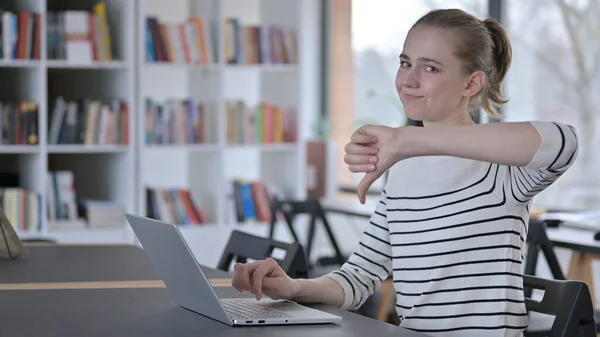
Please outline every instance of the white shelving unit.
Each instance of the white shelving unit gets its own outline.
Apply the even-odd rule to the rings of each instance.
[[[0,5],[4,12],[32,12],[40,15],[39,58],[20,59],[0,57],[0,75],[3,79],[0,91],[0,103],[8,102],[29,101],[36,103],[38,108],[37,128],[39,143],[35,145],[0,145],[0,169],[4,172],[19,174],[19,187],[39,193],[41,197],[41,226],[39,230],[17,231],[22,238],[43,236],[56,239],[62,242],[132,242],[133,236],[126,226],[103,229],[51,230],[47,214],[47,196],[48,171],[67,170],[73,171],[76,197],[117,202],[127,211],[136,212],[135,167],[136,149],[134,136],[127,145],[97,145],[49,144],[48,134],[55,97],[61,96],[68,100],[83,98],[105,101],[120,98],[128,104],[131,112],[137,111],[135,89],[135,32],[127,27],[135,20],[135,3],[130,1],[106,0],[106,11],[109,22],[113,61],[107,62],[76,63],[65,60],[50,60],[47,53],[47,19],[50,12],[70,10],[82,10],[91,11],[98,0],[4,0]],[[135,127],[130,118],[129,135],[134,134]]]
[[[298,5],[297,1],[244,1],[238,0],[214,1],[173,1],[167,5],[164,1],[156,0],[142,2],[138,18],[140,35],[144,36],[146,16],[153,16],[166,23],[180,23],[191,17],[198,16],[211,23],[211,29],[216,29],[218,52],[216,62],[207,65],[177,64],[147,62],[145,53],[138,54],[140,91],[138,106],[144,106],[147,97],[157,101],[192,98],[210,105],[205,131],[211,131],[205,144],[173,145],[147,145],[144,141],[145,120],[138,121],[141,150],[141,170],[142,182],[139,193],[143,194],[148,186],[171,188],[172,187],[191,188],[198,202],[208,213],[209,221],[218,224],[226,224],[226,190],[232,179],[240,178],[278,183],[293,197],[303,197],[303,157],[301,144],[228,144],[226,140],[226,120],[225,99],[240,99],[252,106],[264,101],[285,106],[298,107],[300,64],[283,64],[235,65],[225,63],[223,48],[223,23],[227,17],[238,17],[243,24],[278,24],[296,28],[298,12],[289,6]],[[144,39],[138,39],[138,50],[145,50]],[[140,213],[145,213],[145,203],[140,203]],[[144,115],[139,113],[138,118],[145,119]]]
[[[177,188],[190,189],[197,204],[206,212],[209,224],[182,228],[189,240],[202,239],[195,247],[205,247],[204,242],[215,245],[214,236],[226,241],[228,231],[234,228],[263,232],[267,226],[260,224],[253,226],[243,225],[230,221],[229,191],[233,179],[257,180],[275,184],[291,198],[304,198],[306,191],[304,139],[318,110],[318,90],[319,0],[105,0],[114,59],[107,62],[79,63],[49,59],[46,54],[47,38],[46,22],[49,12],[67,10],[91,10],[100,0],[11,0],[2,2],[0,8],[6,11],[32,11],[41,14],[40,59],[0,59],[0,74],[4,78],[0,101],[29,100],[39,105],[39,145],[0,145],[0,169],[20,173],[20,186],[37,192],[46,200],[47,171],[69,169],[75,174],[75,187],[78,197],[108,200],[122,204],[127,212],[146,215],[146,188]],[[85,98],[107,101],[118,97],[127,103],[130,111],[129,142],[124,145],[96,145],[50,144],[48,138],[54,101],[58,95],[70,100]],[[146,61],[146,16],[155,16],[162,22],[181,23],[196,15],[213,23],[216,58],[209,64],[190,64]],[[241,25],[277,25],[295,30],[297,63],[292,64],[228,64],[225,59],[224,22],[229,17],[239,18]],[[296,110],[297,142],[285,143],[232,144],[227,141],[227,124],[225,104],[226,100],[243,100],[250,108],[262,102]],[[208,104],[211,108],[206,111],[205,144],[147,144],[145,138],[146,99],[162,102],[167,100],[189,98]],[[42,208],[43,224],[39,233],[20,232],[21,237],[38,236],[51,237],[63,242],[136,242],[127,225],[122,229],[49,230],[45,200]]]
[[[210,265],[216,261],[231,229],[236,228],[266,235],[268,227],[260,223],[253,225],[241,224],[231,220],[232,205],[229,203],[232,179],[258,180],[275,185],[282,189],[287,197],[302,199],[306,194],[305,151],[304,142],[311,117],[318,109],[318,19],[318,0],[180,0],[167,3],[160,0],[146,0],[141,2],[138,17],[138,36],[145,36],[147,17],[157,18],[160,23],[175,24],[184,22],[191,17],[199,17],[211,23],[210,27],[215,35],[216,57],[210,64],[189,64],[162,62],[149,62],[145,50],[145,38],[138,39],[138,64],[139,88],[138,105],[142,112],[148,98],[160,102],[172,99],[193,99],[212,106],[207,119],[207,135],[205,144],[149,145],[145,143],[145,113],[138,114],[138,141],[140,145],[140,157],[139,214],[146,214],[146,204],[143,200],[147,188],[189,188],[199,206],[206,211],[209,224],[181,227],[184,235],[203,263]],[[225,52],[225,20],[237,17],[241,25],[272,25],[294,29],[296,40],[296,56],[298,61],[291,64],[231,64],[227,62]],[[300,141],[292,143],[256,143],[232,144],[227,141],[227,115],[225,104],[226,100],[242,100],[250,107],[265,102],[286,108],[294,107],[297,117],[295,133]]]

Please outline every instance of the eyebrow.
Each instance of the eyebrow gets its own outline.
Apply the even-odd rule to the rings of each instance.
[[[418,60],[422,62],[429,62],[438,64],[438,65],[442,66],[444,65],[440,62],[430,58],[424,57],[419,57]],[[401,55],[400,53],[400,58],[403,58],[407,60],[411,60],[410,59],[406,54],[402,53]]]

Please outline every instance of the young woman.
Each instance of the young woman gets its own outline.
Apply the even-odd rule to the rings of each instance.
[[[418,20],[407,35],[396,79],[396,87],[408,118],[423,121],[423,127],[404,127],[364,126],[354,133],[346,147],[345,161],[353,172],[366,172],[358,190],[359,199],[364,202],[366,189],[385,171],[390,170],[386,187],[356,250],[339,270],[315,279],[291,280],[272,259],[236,266],[232,283],[239,291],[250,291],[258,297],[284,298],[304,302],[321,302],[352,310],[361,306],[389,275],[393,276],[397,296],[396,309],[402,326],[433,336],[521,336],[529,323],[524,303],[521,263],[532,198],[559,178],[574,162],[578,149],[576,133],[572,127],[554,122],[534,122],[474,124],[468,112],[480,107],[497,117],[494,107],[505,103],[501,93],[501,83],[511,63],[511,47],[505,31],[497,21],[490,19],[482,21],[460,10],[433,10]]]

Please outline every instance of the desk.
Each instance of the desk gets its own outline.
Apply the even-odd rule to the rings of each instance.
[[[164,287],[151,262],[141,247],[129,245],[45,245],[26,245],[29,254],[28,258],[12,260],[0,260],[0,290],[26,289],[79,289],[124,288],[149,288]],[[230,277],[228,273],[217,270],[211,270],[212,279],[214,287],[230,286]]]
[[[342,316],[344,321],[339,325],[248,327],[239,327],[233,328],[182,308],[173,303],[165,287],[152,289],[120,289],[25,291],[0,291],[1,335],[29,337],[37,336],[54,337],[84,336],[89,337],[138,337],[171,336],[175,337],[238,336],[259,336],[263,337],[288,335],[295,336],[368,336],[425,337],[420,334],[334,308],[321,305],[312,306],[318,309]],[[220,297],[240,297],[239,293],[232,288],[215,288]]]
[[[554,246],[563,248],[567,248],[575,251],[594,254],[600,254],[600,241],[594,240],[594,235],[596,231],[571,227],[567,225],[562,225],[555,228],[548,228],[547,231],[548,238],[553,242]]]
[[[309,334],[331,336],[363,336],[368,335],[406,337],[425,337],[424,335],[371,319],[334,307],[323,305],[311,306],[340,316],[344,319],[339,325],[333,324],[305,326],[231,327],[184,309],[173,303],[165,287],[158,285],[156,287],[142,288],[16,290],[0,290],[0,336],[20,336],[25,337],[42,336],[53,337],[86,336],[137,337],[172,336],[176,337],[219,336],[305,336]],[[30,249],[31,255],[27,261],[3,261],[0,265],[0,276],[8,267],[15,273],[10,278],[5,275],[0,283],[22,284],[42,281],[34,276],[42,276],[49,282],[80,281],[84,282],[105,281],[119,281],[118,276],[125,276],[130,282],[135,273],[124,269],[138,270],[140,278],[148,282],[153,274],[148,268],[148,261],[137,247],[119,246],[67,246],[54,246],[41,249]],[[71,255],[80,252],[79,257],[87,254],[87,265],[79,264],[86,273],[98,266],[108,274],[104,275],[99,271],[90,276],[80,275],[73,266],[62,268],[67,263],[55,257]],[[230,286],[219,286],[214,289],[220,297],[252,296],[239,293]],[[217,270],[202,268],[211,280],[219,279],[228,274]],[[55,270],[68,278],[44,276],[43,270]],[[48,257],[44,266],[40,261],[44,252],[54,252],[54,260]],[[127,261],[140,264],[140,268],[118,261]]]
[[[29,256],[23,259],[12,260],[0,260],[0,283],[60,282],[113,281],[154,280],[159,279],[153,266],[142,249],[136,246],[129,245],[26,245]]]
[[[594,239],[595,231],[591,230],[571,227],[567,225],[562,225],[556,228],[547,228],[547,234],[549,239],[555,247],[559,247],[568,249],[572,251],[567,274],[565,275],[567,279],[579,280],[587,283],[593,298],[595,294],[595,289],[592,262],[596,259],[600,259],[600,242]]]

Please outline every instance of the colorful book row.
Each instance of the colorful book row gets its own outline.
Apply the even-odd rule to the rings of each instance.
[[[292,108],[284,108],[280,106],[268,103],[263,103],[253,107],[248,105],[243,101],[226,101],[227,135],[228,143],[233,144],[264,143],[292,143],[297,141],[297,121],[296,110]]]

